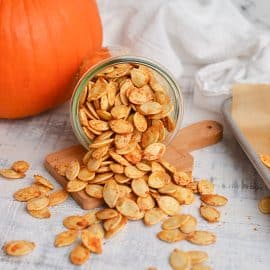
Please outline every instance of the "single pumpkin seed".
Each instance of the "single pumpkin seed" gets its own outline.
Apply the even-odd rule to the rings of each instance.
[[[56,235],[54,243],[55,248],[56,247],[63,247],[68,246],[72,244],[77,240],[78,236],[78,231],[72,230],[68,230],[63,232],[62,232]]]
[[[20,161],[16,161],[12,164],[11,168],[15,171],[19,173],[24,173],[28,170],[30,166],[29,163],[23,160],[18,160]]]
[[[69,180],[73,180],[78,176],[80,169],[80,165],[78,161],[79,160],[72,160],[69,164],[66,170],[66,178]]]
[[[157,208],[153,208],[151,209],[146,211],[145,213],[144,220],[144,224],[148,226],[151,226],[156,224],[160,222],[167,217],[166,216],[166,215],[161,209]]]
[[[220,212],[216,209],[213,207],[207,205],[203,205],[203,203],[200,207],[200,214],[203,218],[209,222],[213,223],[214,222],[218,222],[220,218]]]
[[[34,217],[37,218],[41,219],[50,218],[51,216],[51,215],[50,211],[48,207],[45,207],[45,208],[38,210],[28,210],[28,213]]]
[[[82,190],[87,186],[87,182],[78,180],[72,180],[74,181],[70,181],[67,183],[66,190],[69,192],[77,192]]]
[[[25,240],[12,240],[14,241],[7,242],[3,247],[3,249],[8,255],[13,256],[21,256],[26,255],[30,253],[34,250],[36,245],[35,244],[34,242],[30,242]]]
[[[37,183],[46,187],[51,188],[49,189],[54,189],[54,185],[47,179],[44,177],[40,175],[34,175],[35,183]]]
[[[27,210],[40,210],[48,206],[49,205],[49,201],[48,197],[44,196],[42,196],[35,198],[31,199],[28,201],[27,202]]]
[[[63,224],[67,229],[72,230],[81,230],[86,228],[89,224],[85,218],[81,216],[68,216],[63,220]]]
[[[85,192],[90,196],[94,198],[100,199],[103,198],[103,187],[102,185],[94,184],[88,184],[85,189]]]
[[[229,200],[225,197],[217,194],[203,194],[205,195],[201,195],[200,199],[206,204],[208,205],[215,206],[224,206],[228,201]]]
[[[25,176],[25,174],[20,172],[16,172],[15,170],[11,169],[0,169],[0,175],[6,178],[7,179],[17,179],[24,178]]]
[[[170,264],[174,270],[186,270],[190,269],[191,263],[190,257],[184,252],[178,249],[174,249],[170,256],[169,260]]]
[[[81,239],[84,246],[90,251],[95,253],[100,254],[102,253],[102,240],[99,236],[94,234],[90,231],[86,229],[87,230],[83,230],[81,234]]]
[[[270,196],[266,197],[265,197],[260,200],[258,206],[260,211],[264,214],[270,214]]]
[[[49,206],[54,206],[62,203],[68,199],[68,193],[64,190],[58,190],[54,192],[49,194]]]
[[[90,256],[90,252],[86,247],[81,244],[78,244],[71,252],[69,257],[72,264],[77,265],[81,265],[85,263],[89,258]]]
[[[179,229],[175,229],[171,230],[163,230],[158,233],[157,236],[160,240],[170,243],[177,242],[185,239],[186,238],[186,234],[182,233]]]

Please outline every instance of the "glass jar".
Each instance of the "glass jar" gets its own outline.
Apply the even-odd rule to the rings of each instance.
[[[167,92],[171,99],[171,101],[174,105],[174,109],[170,114],[176,125],[175,131],[166,134],[166,138],[164,142],[167,145],[172,141],[180,127],[183,119],[184,108],[183,105],[183,97],[181,88],[168,70],[160,64],[150,59],[133,55],[123,54],[123,50],[119,49],[113,50],[118,52],[113,54],[118,56],[112,56],[90,67],[84,74],[80,79],[75,87],[71,100],[70,107],[70,113],[72,128],[74,133],[81,145],[88,149],[91,141],[86,135],[80,123],[79,118],[79,103],[81,95],[85,87],[92,78],[97,74],[103,70],[111,66],[118,64],[125,64],[129,63],[137,65],[143,65],[149,68],[153,71],[161,85],[165,88]]]

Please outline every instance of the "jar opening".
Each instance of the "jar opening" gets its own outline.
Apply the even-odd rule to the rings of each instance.
[[[166,134],[166,140],[162,143],[169,144],[176,134],[179,129],[182,122],[183,114],[183,99],[181,89],[173,78],[169,71],[168,71],[158,63],[146,58],[128,55],[112,57],[101,62],[90,68],[82,77],[79,81],[76,86],[72,97],[70,106],[71,114],[71,122],[73,130],[80,143],[87,149],[92,142],[90,138],[86,134],[81,125],[79,119],[80,99],[82,98],[83,92],[88,83],[100,73],[106,69],[113,66],[118,65],[124,64],[141,65],[146,67],[153,71],[159,80],[166,90],[168,95],[169,95],[174,106],[173,110],[170,114],[173,119],[174,119],[176,127],[174,131]]]

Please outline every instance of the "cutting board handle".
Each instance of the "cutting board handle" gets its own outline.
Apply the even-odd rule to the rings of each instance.
[[[170,145],[170,147],[173,147],[176,151],[181,152],[189,152],[206,147],[207,146],[212,145],[218,142],[222,139],[223,135],[223,128],[221,124],[215,121],[211,120],[203,120],[205,121],[198,122],[181,129],[177,134]]]

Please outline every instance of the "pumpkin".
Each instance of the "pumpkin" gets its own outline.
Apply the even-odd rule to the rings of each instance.
[[[102,28],[97,6],[94,0],[15,0],[11,1],[1,1],[0,10],[0,118],[20,118],[37,114],[63,103],[71,96],[82,63],[101,49],[102,41]]]

